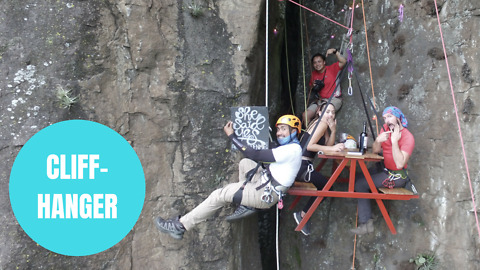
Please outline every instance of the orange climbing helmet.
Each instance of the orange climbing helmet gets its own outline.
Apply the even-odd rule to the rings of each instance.
[[[276,126],[277,128],[278,124],[285,124],[297,130],[297,134],[300,134],[301,132],[301,122],[299,118],[294,115],[282,115],[277,121]]]

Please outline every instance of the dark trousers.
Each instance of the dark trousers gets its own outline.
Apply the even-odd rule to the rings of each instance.
[[[328,181],[328,178],[327,178],[317,171],[313,170],[315,171],[311,172],[310,178],[310,182],[314,184],[317,189],[317,190],[321,190],[325,186]],[[302,162],[301,167],[297,176],[297,180],[300,181],[306,182],[305,179],[301,179],[304,172],[307,171],[308,165],[312,163],[311,162],[306,160],[302,160]],[[314,202],[316,198],[317,197],[310,197],[309,201],[307,203],[303,209],[303,213],[304,211],[306,213]]]
[[[371,216],[371,199],[358,199],[358,215],[360,224],[367,223]],[[388,173],[384,171],[379,172],[371,175],[373,181],[376,187],[386,187],[381,183],[390,176]],[[370,192],[370,189],[366,180],[365,177],[356,178],[355,189],[356,192]],[[403,179],[399,179],[395,181],[395,187],[404,187],[409,180],[408,176],[407,178]]]

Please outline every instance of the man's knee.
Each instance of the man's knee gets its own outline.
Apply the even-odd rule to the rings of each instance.
[[[242,158],[239,163],[239,167],[241,168],[245,168],[252,167],[252,168],[256,166],[256,162],[250,159],[246,158]]]

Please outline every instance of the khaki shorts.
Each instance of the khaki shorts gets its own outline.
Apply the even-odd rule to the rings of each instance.
[[[331,101],[331,103],[335,108],[335,110],[337,113],[340,109],[343,103],[343,102],[342,98],[339,98],[333,97]],[[316,102],[312,103],[307,109],[309,111],[316,111],[319,105],[323,103],[321,102],[326,102],[329,100],[327,99],[321,99]]]

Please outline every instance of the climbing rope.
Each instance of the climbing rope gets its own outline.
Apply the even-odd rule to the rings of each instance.
[[[269,56],[268,52],[269,46],[269,41],[268,37],[269,29],[269,0],[266,0],[266,27],[265,36],[266,34],[265,41],[266,39],[265,46],[265,59],[266,63],[265,70],[265,96],[265,106],[268,108],[269,85],[268,76],[268,65],[269,61],[268,60]]]
[[[366,23],[366,18],[364,8],[364,4],[363,0],[361,0],[362,5],[362,9],[364,25],[365,36],[367,53],[367,57],[369,66],[370,82],[372,91],[372,95],[373,105],[376,111],[377,110],[378,110],[375,99],[375,94],[374,89],[372,72],[370,56],[369,51],[369,47],[367,30]],[[378,118],[375,114],[374,119],[375,121],[377,134],[379,133],[378,124]]]
[[[285,38],[284,36],[285,44],[285,54],[286,60],[287,78],[288,88],[289,92],[290,102],[292,113],[294,116],[295,114],[291,87],[290,74],[289,66],[288,51],[288,46],[287,29],[286,18],[284,18]]]
[[[303,11],[303,17],[305,28],[305,35],[307,48],[307,52],[308,56],[307,59],[311,59],[311,53],[309,37],[308,32],[307,16],[306,15],[305,8]],[[312,65],[311,61],[308,61],[309,67],[309,71],[311,75],[312,69]],[[301,2],[303,1],[301,0],[300,0]]]
[[[437,0],[434,0],[439,30],[443,48],[446,65],[449,81],[454,108],[456,117],[460,140],[462,148],[466,171],[470,189],[473,206],[473,210],[475,217],[477,229],[480,238],[480,227],[477,213],[476,208],[475,198],[470,175],[469,170],[465,147],[459,118],[458,111],[455,99],[455,95],[452,82],[450,70],[448,62],[447,54],[440,21],[437,4]]]
[[[353,256],[352,264],[352,268],[350,269],[354,270],[355,268],[355,262],[356,250],[357,234],[355,234],[354,239],[353,255],[352,258]],[[357,208],[356,219],[355,224],[355,228],[358,227],[358,206]]]
[[[350,39],[350,47],[354,47],[352,46],[353,42],[353,26],[354,16],[355,4],[355,0],[353,0],[352,6],[351,11],[352,9],[351,16],[351,23],[349,31]]]
[[[341,24],[323,15],[308,8],[303,5],[299,4],[292,0],[287,0],[290,2],[296,5],[297,5],[302,8],[307,10],[332,22],[344,28],[349,29],[348,27]]]
[[[279,240],[278,242],[279,236],[279,225],[278,227],[279,221],[279,208],[277,203],[276,208],[276,225],[277,223],[276,230],[276,254],[277,270],[281,269],[280,268],[279,255]]]
[[[305,115],[307,115],[307,107],[308,97],[310,95],[311,89],[307,97],[306,91],[307,92],[306,84],[305,69],[304,49],[303,35],[302,18],[302,14],[301,9],[299,10],[300,16],[300,26],[301,24],[300,31],[301,38],[302,66],[302,77],[304,93],[304,104],[305,112],[304,110]],[[306,116],[305,118],[305,126],[308,126],[308,121]],[[298,3],[293,2],[296,4]]]

